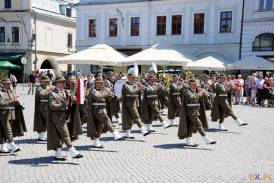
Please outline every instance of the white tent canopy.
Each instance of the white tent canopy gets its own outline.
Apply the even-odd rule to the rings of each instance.
[[[126,57],[121,53],[117,51],[111,47],[105,44],[98,44],[82,51],[66,56],[56,60],[57,64],[89,64],[104,66],[104,65],[113,66],[117,65],[118,62],[123,61]]]
[[[274,69],[274,65],[273,62],[267,60],[261,57],[253,56],[251,56],[238,61],[227,65],[227,69],[231,69],[246,70],[272,70]]]
[[[225,69],[224,63],[221,61],[211,56],[210,56],[203,58],[191,63],[188,63],[185,67],[186,69],[193,70],[201,70],[218,71],[224,71]]]
[[[129,57],[124,61],[120,62],[121,67],[122,66],[127,66],[135,64],[133,63],[137,63],[140,65],[151,65],[153,61],[154,62],[158,65],[169,66],[183,66],[190,62],[192,62],[192,57],[185,55],[180,52],[174,47],[170,45],[165,45],[157,44],[147,49],[133,55]]]

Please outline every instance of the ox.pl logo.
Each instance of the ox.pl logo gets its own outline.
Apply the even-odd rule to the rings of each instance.
[[[257,173],[252,173],[250,174],[249,175],[249,180],[254,181],[272,181],[273,179],[273,177],[271,173],[261,173],[263,174]]]

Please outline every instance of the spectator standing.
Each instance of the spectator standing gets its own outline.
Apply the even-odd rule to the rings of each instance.
[[[35,74],[33,71],[32,74],[30,74],[28,78],[29,88],[28,94],[29,96],[31,92],[33,96],[34,93],[35,81],[36,80],[35,75]]]
[[[253,85],[250,92],[251,92],[250,96],[251,94],[251,102],[252,106],[255,106],[256,102],[257,89],[255,85]]]
[[[262,75],[260,75],[258,80],[256,81],[257,95],[257,102],[261,108],[262,106],[263,108],[263,102],[262,104],[263,98],[263,94],[264,84],[265,80],[264,80]]]

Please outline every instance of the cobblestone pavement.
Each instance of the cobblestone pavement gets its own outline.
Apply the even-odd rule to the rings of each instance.
[[[209,183],[215,182],[219,183],[228,182],[273,182],[273,113],[274,110],[270,108],[257,108],[245,106],[234,106],[235,113],[244,121],[250,124],[244,127],[238,127],[232,119],[227,118],[224,126],[230,130],[227,132],[220,132],[216,130],[217,124],[210,121],[210,128],[207,134],[213,139],[217,140],[217,145],[205,145],[199,134],[195,134],[193,140],[200,145],[196,148],[183,147],[184,141],[180,141],[177,137],[177,127],[173,127],[166,130],[162,129],[159,122],[155,122],[154,125],[157,132],[145,137],[140,134],[136,126],[134,130],[136,139],[119,142],[113,141],[110,133],[103,135],[102,140],[105,148],[101,150],[92,148],[93,142],[82,134],[79,140],[75,142],[76,147],[85,157],[77,161],[70,159],[65,162],[59,162],[53,161],[53,152],[46,150],[46,144],[38,144],[36,140],[38,134],[32,133],[34,104],[34,96],[26,95],[27,89],[23,90],[19,88],[20,99],[26,108],[24,111],[28,131],[24,137],[16,138],[16,142],[22,150],[16,155],[0,155],[0,182],[31,182],[35,183],[44,182],[100,182],[104,183],[113,182],[162,182]],[[272,180],[268,181],[258,180],[264,178],[269,179],[271,174]],[[66,148],[64,148],[68,156],[70,156]]]

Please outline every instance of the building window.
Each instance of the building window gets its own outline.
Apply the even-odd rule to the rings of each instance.
[[[12,43],[19,43],[19,27],[12,27]]]
[[[118,27],[117,22],[117,18],[110,18],[109,21],[109,36],[112,37],[117,37],[117,31]]]
[[[89,22],[89,37],[96,37],[96,19],[90,19]]]
[[[67,36],[67,46],[68,48],[72,48],[72,35],[70,32]]]
[[[5,27],[0,27],[0,42],[5,42]]]
[[[157,16],[157,35],[165,35],[166,33],[166,16]]]
[[[66,8],[66,16],[68,17],[72,17],[72,9],[70,8]]]
[[[259,3],[259,11],[269,11],[273,10],[273,0],[260,0]]]
[[[173,15],[172,18],[172,35],[180,35],[181,33],[182,17],[181,15]]]
[[[203,13],[196,13],[194,16],[194,34],[203,34],[204,32],[204,24],[205,14]]]
[[[273,45],[274,38],[274,34],[272,33],[264,33],[262,34],[261,34],[257,36],[252,44],[252,50],[253,52],[270,51],[274,51],[274,43]]]
[[[139,36],[140,28],[140,17],[131,17],[131,36]]]
[[[6,9],[10,9],[11,7],[11,0],[5,0],[5,7]]]
[[[232,31],[232,11],[224,11],[220,13],[220,33],[227,33]]]

